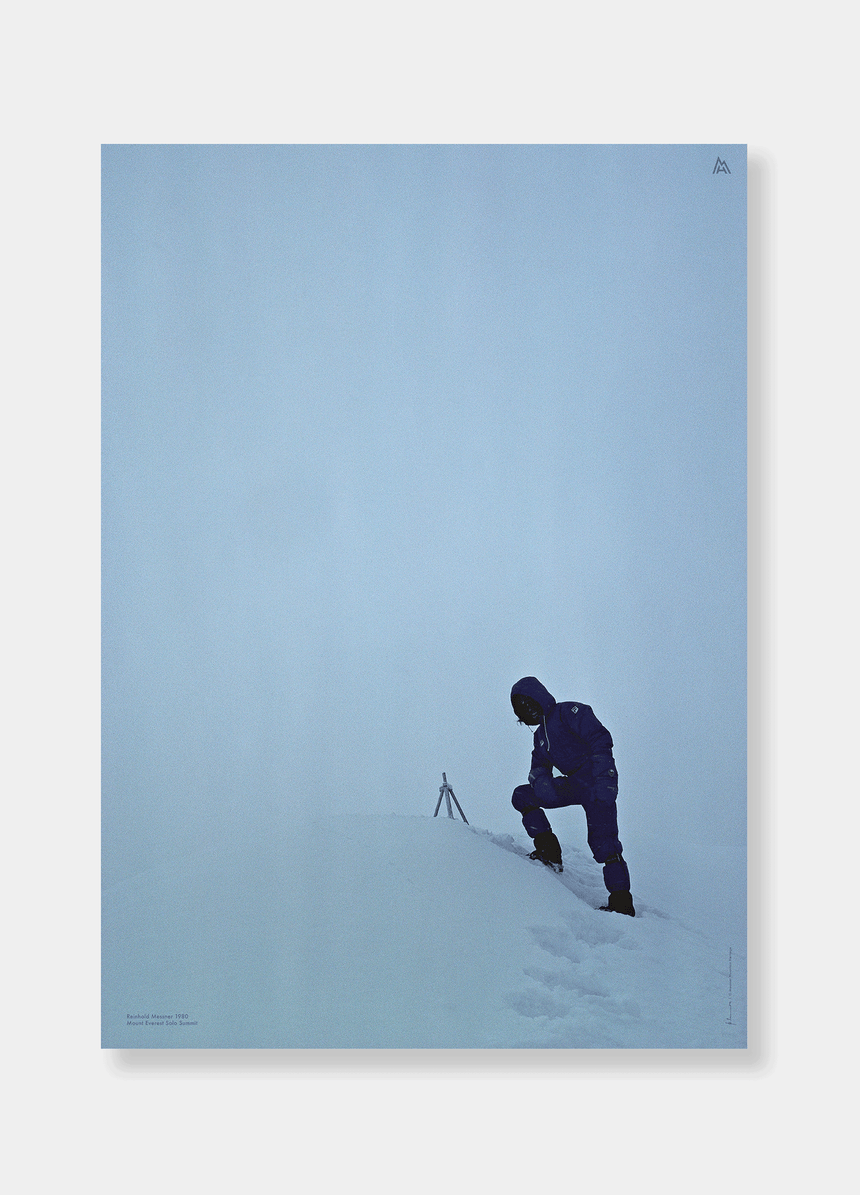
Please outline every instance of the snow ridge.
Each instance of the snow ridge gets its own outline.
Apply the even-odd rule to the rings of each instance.
[[[527,858],[530,841],[441,818],[393,815],[289,819],[276,826],[247,827],[228,849],[172,862],[115,886],[104,896],[104,1046],[114,1048],[510,1048],[514,1049],[745,1048],[743,950],[735,950],[730,988],[728,948],[638,900],[636,919],[598,911],[606,896],[599,868],[581,848],[564,843],[565,871],[561,876]]]

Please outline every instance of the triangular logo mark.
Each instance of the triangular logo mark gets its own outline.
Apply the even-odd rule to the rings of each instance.
[[[712,173],[725,173],[729,174],[731,173],[725,161],[718,157],[714,169]]]

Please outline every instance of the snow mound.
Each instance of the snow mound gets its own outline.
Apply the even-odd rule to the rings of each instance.
[[[112,1048],[742,1048],[746,1045],[740,956],[730,978],[728,951],[697,931],[638,903],[636,919],[598,911],[606,896],[598,866],[578,848],[564,844],[565,870],[561,876],[528,859],[529,840],[491,833],[452,819],[390,815],[292,819],[234,840],[228,850],[173,861],[114,886],[104,894],[104,1046]]]

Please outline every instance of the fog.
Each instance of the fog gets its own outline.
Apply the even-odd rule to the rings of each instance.
[[[116,146],[103,149],[104,877],[109,884],[256,826],[261,836],[282,814],[433,813],[444,769],[471,824],[501,832],[521,830],[510,794],[528,775],[531,735],[516,723],[507,695],[519,676],[536,674],[557,699],[589,703],[613,735],[620,779],[619,824],[636,896],[705,918],[740,946],[745,916],[746,820],[746,151],[744,146]],[[561,838],[586,840],[581,809],[550,814]],[[323,833],[306,850],[326,854]]]

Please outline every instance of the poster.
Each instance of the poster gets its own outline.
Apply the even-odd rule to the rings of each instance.
[[[734,145],[112,145],[103,148],[103,1045],[106,1049],[744,1049],[746,1045],[746,147]],[[510,795],[529,775],[533,738],[511,711],[510,687],[523,676],[537,676],[558,701],[588,706],[611,734],[618,773],[618,823],[637,916],[602,911],[607,895],[580,806],[549,811],[565,860],[561,875],[527,858],[532,847]],[[463,808],[447,817],[442,774]]]

